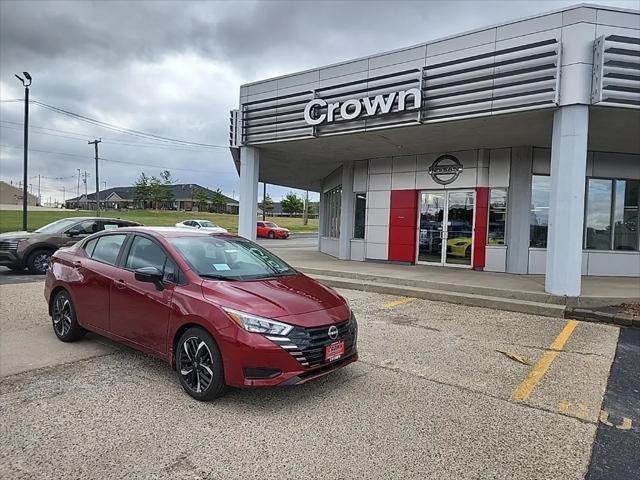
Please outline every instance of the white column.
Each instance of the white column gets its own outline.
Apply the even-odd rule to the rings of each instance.
[[[354,193],[353,189],[354,169],[354,163],[350,161],[343,163],[342,169],[342,194],[341,203],[340,226],[339,251],[339,258],[345,260],[350,259],[350,251],[353,228],[354,216]]]
[[[554,114],[553,125],[551,162],[551,186],[546,265],[545,290],[554,295],[575,297],[580,295],[581,285],[582,250],[587,149],[589,110],[588,105],[571,105],[559,108]]]
[[[240,181],[239,204],[239,215],[238,234],[241,236],[251,240],[256,240],[256,231],[259,173],[259,150],[253,147],[241,147],[240,158]]]

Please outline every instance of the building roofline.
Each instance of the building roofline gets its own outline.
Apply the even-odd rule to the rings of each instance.
[[[631,9],[587,3],[578,3],[569,6],[523,17],[516,18],[512,20],[465,31],[450,35],[429,40],[415,44],[384,51],[345,60],[304,70],[296,71],[278,76],[262,79],[247,83],[241,84],[239,88],[252,86],[297,75],[312,72],[321,69],[334,67],[371,58],[372,57],[390,54],[448,40],[507,25],[518,23],[536,18],[572,10],[579,8],[588,8],[600,10],[605,10],[635,14],[640,14],[640,10]]]

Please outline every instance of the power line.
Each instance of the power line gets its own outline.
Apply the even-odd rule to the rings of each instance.
[[[138,166],[144,166],[161,169],[170,170],[183,171],[212,174],[212,170],[202,170],[183,168],[178,167],[157,165],[145,163],[131,162],[100,157],[99,159],[107,162]],[[44,150],[29,148],[29,152],[35,152],[74,157],[88,160],[93,158],[89,156]],[[17,149],[21,149],[23,147],[12,145],[0,144],[0,147],[4,147]],[[216,172],[215,175],[230,175],[237,176],[237,174],[232,172]]]
[[[169,143],[203,147],[210,148],[230,148],[226,145],[219,145],[188,141],[162,136],[132,129],[105,122],[44,103],[36,100],[32,100],[33,103],[51,111],[93,124],[111,130],[143,138],[152,139]]]
[[[196,148],[184,148],[176,146],[174,147],[170,144],[158,142],[154,143],[146,142],[135,142],[134,140],[124,141],[117,139],[102,137],[105,143],[120,145],[160,149],[165,150],[171,150],[197,152],[202,152],[206,151],[204,147]],[[37,134],[83,141],[92,135],[82,133],[44,127],[30,125],[30,129],[37,129],[70,134],[75,136],[62,135],[37,131],[32,131],[32,133]],[[0,120],[0,123],[11,124],[4,126],[0,125],[0,128],[10,129],[18,131],[23,130],[17,126],[22,124],[18,122],[13,122],[5,120]]]

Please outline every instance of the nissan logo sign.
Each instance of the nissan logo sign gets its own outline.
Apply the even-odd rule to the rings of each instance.
[[[338,329],[335,325],[328,328],[328,335],[331,340],[335,340],[338,336]]]
[[[459,176],[463,169],[462,163],[453,155],[444,154],[436,159],[429,168],[428,172],[435,182],[441,185],[448,185],[455,181]]]

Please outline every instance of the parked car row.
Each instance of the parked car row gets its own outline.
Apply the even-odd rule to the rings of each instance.
[[[12,232],[0,234],[0,265],[5,266],[14,271],[21,271],[25,269],[34,274],[45,274],[50,257],[58,248],[71,246],[89,235],[105,230],[116,228],[142,225],[136,222],[117,219],[97,217],[73,217],[59,220],[44,226],[32,232]],[[257,237],[287,239],[290,234],[288,229],[279,227],[274,222],[257,222]],[[195,220],[182,221],[174,225],[178,228],[197,229],[213,233],[228,234],[227,230],[208,220]]]

